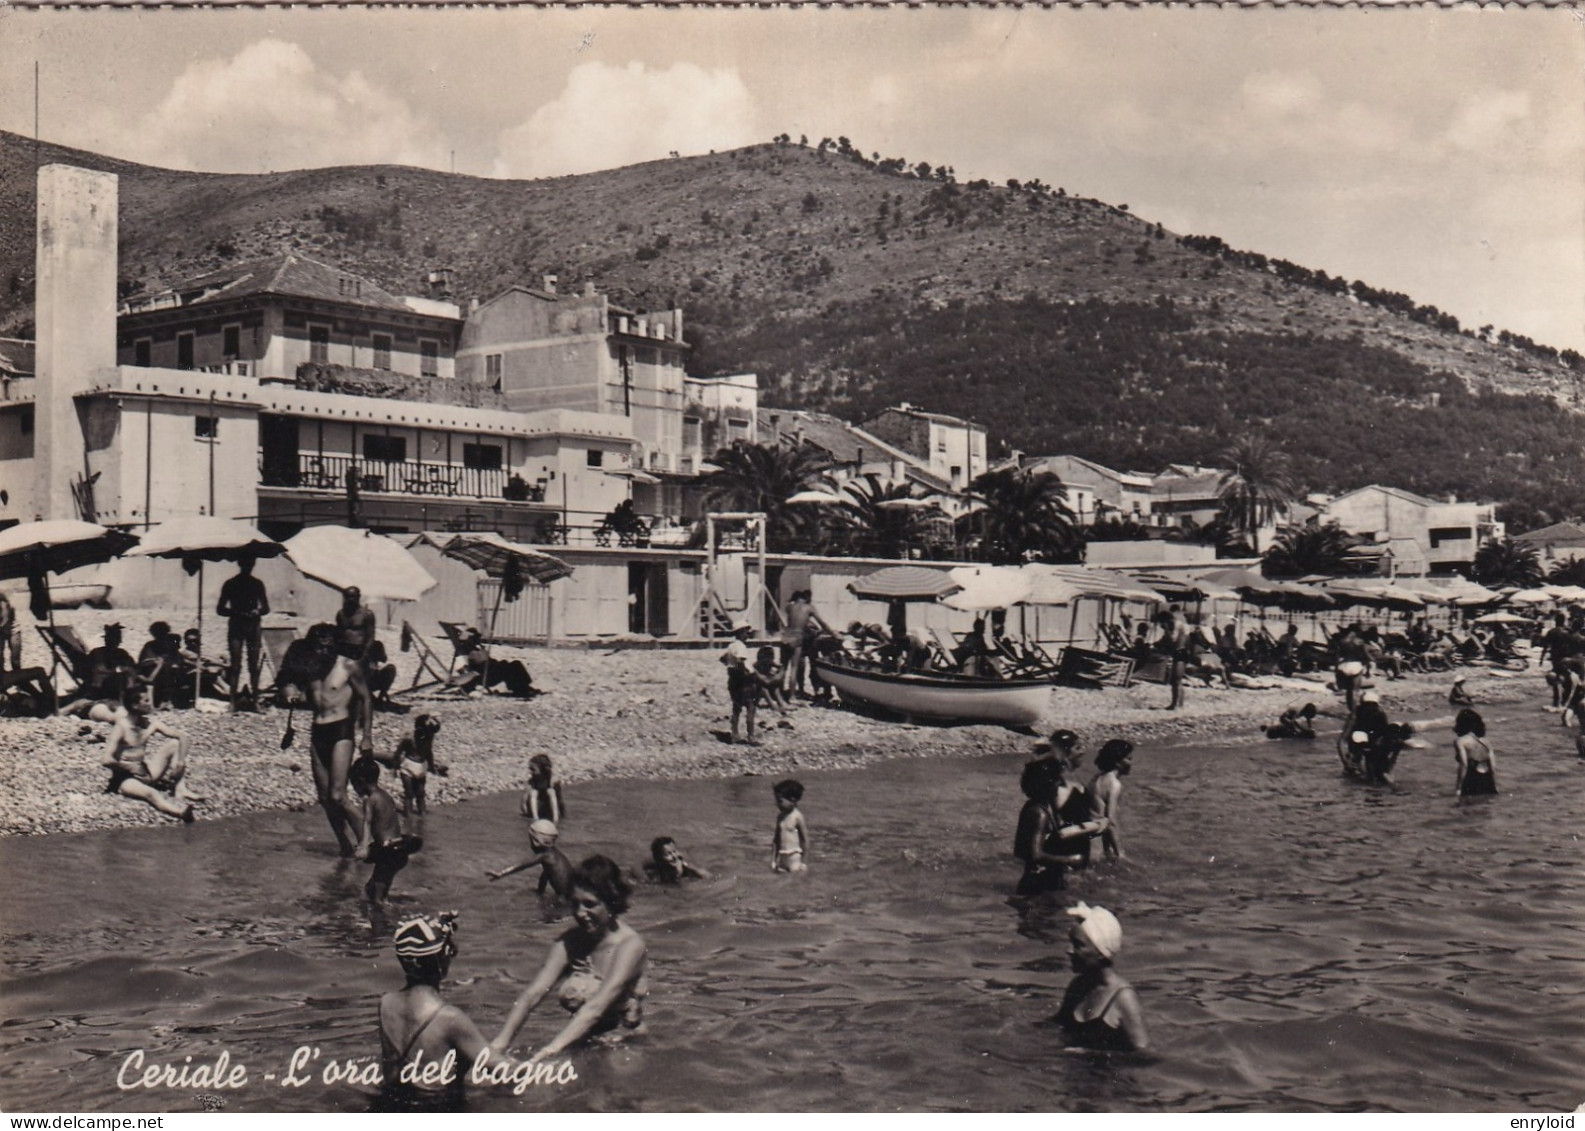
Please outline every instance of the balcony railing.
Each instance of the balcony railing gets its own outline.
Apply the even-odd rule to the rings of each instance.
[[[349,469],[361,493],[530,502],[543,502],[543,487],[515,479],[503,468],[471,468],[456,464],[416,461],[395,462],[300,453],[295,474],[261,470],[261,482],[266,486],[303,488],[313,490],[346,491]]]

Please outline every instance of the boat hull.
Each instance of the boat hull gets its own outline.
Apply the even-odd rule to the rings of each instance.
[[[906,717],[966,722],[987,722],[1021,728],[1034,723],[1047,713],[1053,684],[1045,680],[1015,680],[991,681],[924,673],[890,673],[837,665],[817,659],[812,663],[819,676],[836,688],[845,699],[858,700]]]

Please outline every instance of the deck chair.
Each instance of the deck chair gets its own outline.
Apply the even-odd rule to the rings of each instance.
[[[72,687],[67,694],[73,693],[87,682],[89,675],[87,661],[89,650],[72,626],[61,624],[49,625],[36,625],[37,630],[51,653],[52,659],[50,675],[53,684],[57,670],[64,668],[72,681]]]
[[[404,621],[401,634],[402,650],[417,652],[418,666],[414,673],[412,683],[399,694],[408,695],[438,687],[449,686],[456,657],[454,656],[450,665],[443,663],[436,651],[429,646],[409,622]]]
[[[267,686],[258,689],[261,695],[267,691],[274,691],[279,680],[279,676],[286,652],[291,643],[297,638],[297,629],[292,626],[272,626],[260,628],[263,647],[264,658],[271,672],[271,681]]]
[[[437,622],[453,649],[453,655],[448,666],[448,674],[456,671],[458,661],[465,658],[469,654],[466,644],[467,635],[473,627],[456,622]]]

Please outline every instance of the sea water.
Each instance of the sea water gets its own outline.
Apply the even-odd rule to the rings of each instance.
[[[773,777],[572,785],[561,846],[574,860],[601,851],[637,871],[655,834],[673,835],[714,880],[640,889],[626,918],[649,943],[648,1035],[624,1047],[577,1052],[574,1081],[473,1091],[475,1110],[1110,1110],[1114,1111],[1571,1110],[1585,1098],[1585,895],[1579,831],[1585,827],[1585,767],[1554,717],[1520,705],[1490,712],[1501,795],[1455,806],[1450,734],[1402,757],[1396,787],[1365,787],[1343,777],[1330,741],[1142,747],[1122,797],[1125,862],[1093,868],[1054,901],[1023,906],[1008,899],[1019,873],[1010,846],[1020,804],[1017,757],[893,761],[858,771],[800,773],[812,844],[807,875],[772,874]],[[535,871],[490,884],[483,874],[527,855],[516,796],[497,795],[431,811],[424,848],[396,881],[390,914],[371,917],[358,900],[368,867],[339,861],[319,809],[180,826],[0,840],[4,885],[0,1106],[12,1111],[366,1110],[379,994],[403,983],[388,938],[400,915],[456,907],[464,914],[447,995],[491,1034],[567,919],[534,896]],[[1069,977],[1063,905],[1078,899],[1112,908],[1126,932],[1118,967],[1139,991],[1155,1049],[1149,1057],[1064,1054],[1050,1021]],[[519,1036],[529,1048],[553,1037],[567,1016],[548,998]]]

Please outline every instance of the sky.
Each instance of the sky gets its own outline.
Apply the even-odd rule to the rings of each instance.
[[[958,179],[1032,179],[1121,205],[1180,234],[1218,235],[1230,244],[1411,295],[1477,326],[1488,324],[1585,353],[1585,13],[1542,9],[750,9],[311,10],[302,8],[222,11],[0,11],[0,129],[34,133],[34,63],[39,64],[39,131],[43,139],[158,166],[216,172],[253,172],[342,164],[397,163],[499,178],[551,177],[767,141],[778,134],[849,138],[860,151],[953,167]]]

